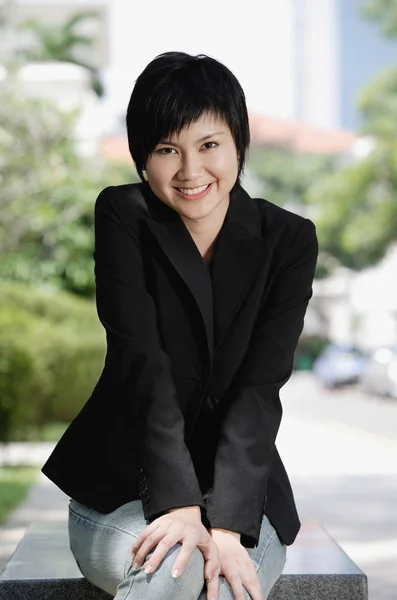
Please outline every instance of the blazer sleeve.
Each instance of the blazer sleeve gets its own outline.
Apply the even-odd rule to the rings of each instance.
[[[258,542],[268,479],[271,471],[274,446],[282,415],[282,408],[278,392],[291,376],[295,351],[303,326],[305,313],[312,294],[312,286],[318,254],[318,244],[314,224],[308,219],[304,219],[266,297],[262,302],[244,359],[224,399],[227,403],[227,410],[222,425],[214,464],[214,482],[206,501],[208,518],[213,528],[222,528],[241,533],[241,543],[247,547],[256,547]]]
[[[98,316],[106,331],[108,347],[106,367],[116,391],[127,405],[121,408],[130,420],[126,427],[138,457],[138,473],[131,472],[131,478],[138,479],[143,498],[143,509],[145,518],[151,521],[169,509],[186,506],[199,505],[205,514],[205,505],[190,454],[184,442],[184,419],[178,404],[169,358],[162,349],[157,327],[156,307],[153,299],[146,289],[142,255],[134,209],[123,204],[112,186],[103,190],[97,198],[94,211],[96,300]],[[126,221],[124,214],[133,216]]]

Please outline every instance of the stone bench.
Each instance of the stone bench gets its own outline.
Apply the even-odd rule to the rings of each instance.
[[[79,571],[69,548],[66,522],[50,522],[31,525],[0,576],[0,600],[108,600],[112,597],[95,587],[83,578]],[[351,560],[328,534],[317,523],[304,523],[295,543],[287,549],[287,561],[283,573],[270,594],[269,600],[368,600],[367,577]]]

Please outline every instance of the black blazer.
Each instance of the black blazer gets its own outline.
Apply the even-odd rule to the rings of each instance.
[[[305,312],[311,295],[318,249],[314,223],[262,199],[251,198],[240,186],[232,193],[227,214],[219,236],[210,273],[179,214],[160,201],[145,183],[105,187],[95,203],[95,265],[97,312],[107,336],[107,352],[103,371],[88,401],[67,430],[41,470],[70,497],[105,514],[134,499],[141,499],[145,518],[150,522],[170,508],[199,504],[205,525],[241,532],[241,543],[248,548],[257,546],[263,512],[267,515],[284,544],[291,545],[301,527],[289,481],[275,444],[282,413],[279,391],[291,375],[295,350],[303,325]]]

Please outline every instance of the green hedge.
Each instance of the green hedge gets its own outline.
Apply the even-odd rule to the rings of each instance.
[[[65,292],[40,289],[14,282],[0,281],[0,441],[30,439],[46,422],[70,422],[89,397],[102,371],[106,349],[105,332],[97,317],[95,302],[83,300]]]

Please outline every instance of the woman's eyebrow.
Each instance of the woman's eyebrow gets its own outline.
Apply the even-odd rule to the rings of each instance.
[[[220,132],[215,132],[205,136],[195,141],[198,142],[202,142],[214,136],[220,135],[224,135],[226,133],[223,131],[218,131]],[[170,144],[168,145],[179,146],[176,143],[169,140],[162,140],[158,143],[161,144]]]

